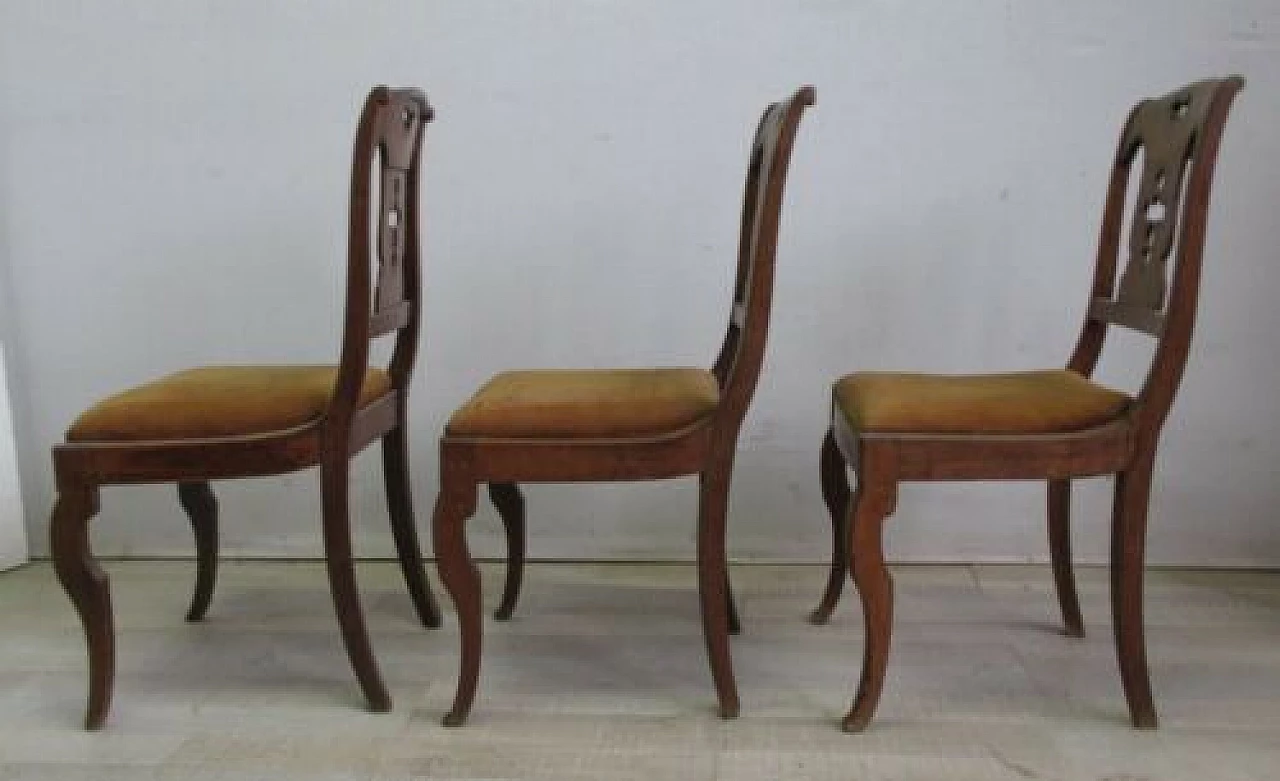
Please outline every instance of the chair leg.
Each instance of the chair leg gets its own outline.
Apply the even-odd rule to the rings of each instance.
[[[323,524],[326,564],[334,605],[347,653],[371,712],[388,712],[391,708],[391,699],[380,674],[370,645],[356,585],[351,543],[348,497],[349,462],[344,455],[339,458],[324,461],[321,466]]]
[[[445,726],[453,727],[462,725],[466,720],[474,700],[479,674],[482,639],[481,598],[479,573],[470,555],[465,536],[465,523],[474,512],[476,485],[459,484],[442,474],[441,487],[432,522],[433,541],[440,577],[454,604],[460,627],[461,654],[459,676],[453,705],[442,721]]]
[[[846,507],[850,498],[845,462],[833,435],[829,429],[822,443],[820,461],[822,495],[830,517],[832,529],[832,557],[826,585],[819,606],[810,614],[809,621],[814,624],[826,624],[839,600],[847,572],[846,531]]]
[[[187,622],[201,621],[206,614],[215,587],[219,548],[217,506],[216,498],[207,481],[194,482],[179,482],[177,489],[180,504],[188,516],[193,530],[197,557],[197,573],[195,589],[186,617]]]
[[[893,511],[896,499],[896,486],[893,482],[863,483],[864,477],[860,475],[858,489],[848,511],[847,523],[849,527],[848,550],[851,574],[861,598],[865,626],[864,653],[861,676],[855,701],[841,724],[845,732],[859,732],[865,729],[874,714],[882,691],[890,647],[893,609],[893,585],[891,576],[884,563],[882,533],[884,521]]]
[[[724,718],[735,718],[739,715],[740,706],[729,649],[729,600],[725,537],[728,493],[732,466],[732,456],[714,459],[710,467],[700,475],[699,514],[697,549],[699,591],[704,637],[719,703],[719,713]]]
[[[488,488],[489,496],[503,523],[508,551],[506,575],[500,604],[494,614],[495,619],[505,621],[511,618],[519,596],[524,568],[526,543],[525,500],[517,484],[511,483],[489,483]]]
[[[1154,453],[1140,453],[1129,470],[1116,475],[1112,531],[1111,570],[1112,609],[1116,646],[1123,687],[1133,726],[1139,729],[1155,729],[1157,725],[1146,658],[1143,619],[1143,588],[1145,535],[1153,457]]]
[[[85,729],[96,730],[102,727],[110,706],[115,668],[113,617],[107,576],[93,558],[89,545],[88,522],[98,512],[98,493],[95,487],[75,486],[62,488],[52,513],[50,533],[50,549],[57,576],[80,617],[87,643],[89,672],[89,688],[85,722]]]
[[[726,565],[725,582],[724,587],[726,598],[726,611],[728,626],[728,630],[731,635],[739,635],[741,632],[741,622],[740,615],[738,611],[729,575],[727,562]]]
[[[1069,479],[1054,479],[1047,482],[1047,504],[1048,532],[1054,581],[1067,635],[1080,638],[1085,636],[1084,628],[1072,565],[1070,516],[1071,512],[1071,483]]]
[[[408,463],[408,451],[404,424],[402,423],[382,438],[383,469],[390,523],[401,569],[418,618],[423,625],[429,628],[439,628],[442,623],[440,610],[428,583],[414,519]]]

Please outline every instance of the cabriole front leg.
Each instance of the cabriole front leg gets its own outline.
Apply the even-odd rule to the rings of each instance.
[[[476,484],[459,479],[451,480],[442,475],[442,483],[432,522],[433,540],[439,575],[454,604],[459,623],[461,650],[459,675],[454,703],[442,721],[445,726],[461,726],[466,720],[473,703],[479,676],[482,638],[480,576],[468,550],[465,534],[465,523],[475,510]]]
[[[874,714],[882,692],[890,648],[893,613],[893,582],[884,560],[882,531],[885,520],[893,511],[896,499],[896,487],[894,483],[860,475],[856,499],[850,506],[848,518],[849,532],[848,551],[852,576],[860,596],[863,610],[865,631],[862,670],[856,698],[842,725],[846,732],[859,732],[865,729]]]
[[[107,577],[92,556],[89,543],[88,523],[98,510],[98,489],[90,486],[63,486],[52,513],[50,532],[51,553],[57,577],[73,604],[82,622],[87,644],[89,671],[89,688],[85,722],[85,729],[95,730],[102,727],[110,706],[115,668],[113,617]]]

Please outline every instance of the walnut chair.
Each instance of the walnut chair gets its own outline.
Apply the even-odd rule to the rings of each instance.
[[[831,427],[821,447],[821,484],[833,527],[834,554],[824,595],[810,620],[826,623],[838,599],[846,570],[850,571],[862,601],[866,633],[862,673],[855,702],[842,722],[846,731],[862,731],[872,717],[882,690],[891,637],[893,590],[882,547],[882,526],[895,507],[898,483],[912,481],[1010,479],[1047,480],[1048,533],[1054,578],[1067,635],[1084,636],[1071,562],[1069,527],[1071,478],[1115,474],[1111,559],[1112,613],[1121,678],[1134,727],[1148,729],[1157,726],[1146,661],[1142,613],[1144,545],[1150,483],[1159,435],[1183,373],[1194,322],[1212,176],[1227,113],[1244,80],[1233,77],[1191,84],[1168,95],[1138,102],[1123,128],[1107,191],[1096,268],[1082,332],[1066,369],[979,376],[951,376],[866,372],[845,376],[834,385]],[[1132,398],[1090,380],[1110,326],[1133,328],[1157,340],[1152,364],[1140,391]],[[1129,236],[1129,260],[1116,286],[1117,258],[1132,167],[1143,153]],[[851,496],[846,480],[846,464],[856,472],[857,483]],[[1171,290],[1166,290],[1166,263],[1174,258]]]
[[[735,717],[740,707],[728,647],[728,633],[738,625],[729,585],[724,545],[729,483],[738,432],[758,380],[768,329],[776,244],[785,178],[796,130],[804,107],[814,103],[814,88],[806,86],[765,110],[752,145],[742,215],[737,276],[727,334],[711,371],[693,368],[505,372],[494,377],[450,417],[440,444],[440,491],[433,520],[433,537],[441,580],[455,603],[461,628],[462,657],[455,701],[443,723],[460,726],[469,714],[479,675],[481,628],[479,577],[465,541],[465,520],[475,512],[477,487],[484,482],[505,526],[509,552],[507,576],[497,619],[509,619],[518,596],[524,556],[524,502],[517,483],[645,480],[697,474],[700,480],[697,559],[703,629],[722,716]]]
[[[429,627],[440,626],[440,614],[427,582],[415,530],[408,475],[406,424],[408,390],[417,347],[420,311],[418,200],[421,147],[425,125],[434,115],[422,91],[376,87],[368,96],[358,123],[352,166],[346,303],[340,360],[336,365],[210,366],[183,371],[109,397],[80,414],[53,452],[58,496],[51,520],[51,549],[57,575],[79,614],[87,637],[90,674],[86,728],[100,728],[109,709],[115,668],[112,610],[107,578],[89,551],[88,523],[98,509],[99,488],[106,485],[175,482],[180,503],[191,520],[197,551],[197,577],[187,621],[203,618],[213,593],[218,549],[217,510],[209,480],[281,474],[319,465],[327,572],[345,647],[371,711],[387,711],[391,703],[371,650],[355,584],[349,522],[348,483],[350,458],[380,438],[390,519],[399,559],[419,619]],[[386,369],[367,366],[371,340],[394,332],[392,356]],[[370,290],[371,255],[377,259],[376,285]],[[370,193],[371,175],[377,175],[376,193]],[[376,195],[376,220],[370,213]]]

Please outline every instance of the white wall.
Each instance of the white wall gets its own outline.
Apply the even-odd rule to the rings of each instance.
[[[0,572],[26,562],[28,553],[15,448],[11,409],[7,385],[4,381],[4,350],[0,345]]]
[[[14,297],[11,291],[4,248],[7,231],[4,209],[0,206],[0,572],[27,562],[28,545],[19,474],[14,420],[6,358],[6,345],[12,344],[14,328]],[[4,165],[0,161],[0,180],[4,179]],[[0,129],[0,140],[4,133]]]
[[[1266,0],[867,2],[750,0],[355,2],[202,2],[11,0],[0,6],[0,256],[12,284],[12,374],[28,527],[39,554],[53,491],[47,450],[79,409],[106,392],[194,362],[326,359],[335,356],[348,153],[355,112],[369,84],[422,84],[439,110],[429,133],[425,181],[426,319],[411,422],[419,524],[425,531],[436,484],[435,438],[445,417],[485,376],[507,367],[706,364],[718,345],[732,273],[745,145],[762,104],[810,81],[820,97],[798,138],[780,250],[774,323],[764,376],[741,442],[729,538],[734,557],[821,560],[829,535],[817,488],[817,453],[831,380],[859,367],[970,371],[1061,365],[1074,340],[1089,278],[1104,182],[1119,126],[1132,100],[1202,76],[1241,72],[1251,79],[1227,130],[1214,200],[1198,339],[1159,463],[1150,540],[1153,562],[1280,565],[1277,408],[1280,269],[1274,249],[1280,161],[1280,7]],[[690,558],[694,487],[689,481],[640,487],[537,487],[531,491],[532,556]],[[898,560],[1024,560],[1044,557],[1041,489],[1029,485],[912,487],[904,491],[889,543]],[[306,555],[319,551],[314,474],[220,486],[228,553]],[[187,554],[190,536],[169,489],[108,490],[95,536],[102,554]],[[362,458],[355,483],[363,553],[390,553],[375,457]],[[1077,547],[1087,559],[1106,555],[1105,481],[1083,490]],[[493,514],[485,507],[473,527],[479,553],[495,553]],[[1143,356],[1137,339],[1108,360],[1105,377]]]

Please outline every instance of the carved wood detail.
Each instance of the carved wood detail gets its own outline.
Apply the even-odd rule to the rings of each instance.
[[[377,269],[372,317],[371,337],[404,325],[398,313],[405,301],[405,257],[408,231],[414,229],[410,222],[416,211],[416,194],[411,176],[415,155],[420,153],[419,145],[424,123],[432,118],[432,110],[415,90],[387,91],[386,101],[377,108],[375,152],[380,161],[379,204],[376,230],[376,253]]]
[[[1135,319],[1146,320],[1147,327],[1138,329],[1150,332],[1153,324],[1149,317],[1143,318],[1141,311],[1160,314],[1165,305],[1168,287],[1167,262],[1177,240],[1185,180],[1191,158],[1209,112],[1218,81],[1201,81],[1161,97],[1143,101],[1136,106],[1121,145],[1121,155],[1125,165],[1131,165],[1140,150],[1144,158],[1130,232],[1127,263],[1114,300],[1119,308],[1110,310],[1114,319],[1125,322],[1124,309],[1135,310]]]

